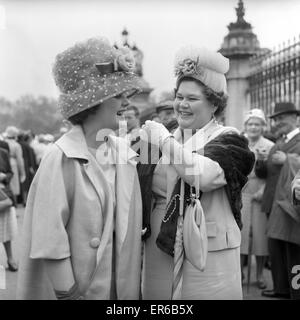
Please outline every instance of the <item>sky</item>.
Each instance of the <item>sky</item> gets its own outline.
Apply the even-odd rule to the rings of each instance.
[[[134,43],[144,52],[144,78],[156,91],[172,89],[174,85],[173,62],[176,51],[183,45],[192,44],[203,46],[213,50],[220,49],[224,37],[228,33],[227,24],[236,21],[236,13],[234,8],[237,7],[238,0],[153,0],[24,0],[0,0],[0,96],[13,100],[24,94],[42,95],[57,97],[58,93],[52,77],[51,70],[56,54],[71,46],[76,42],[95,36],[106,36],[112,44],[116,42],[121,43],[121,32],[125,26],[129,32],[129,42]],[[261,47],[273,48],[294,37],[299,38],[300,32],[300,0],[244,0],[246,12],[245,19],[252,24],[253,30],[258,37]]]

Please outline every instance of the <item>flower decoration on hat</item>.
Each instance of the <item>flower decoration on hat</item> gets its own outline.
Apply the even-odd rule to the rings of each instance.
[[[196,61],[194,61],[189,58],[184,60],[183,61],[178,63],[178,64],[175,68],[175,74],[177,77],[180,76],[187,76],[195,74],[199,74],[200,75],[203,70],[198,64],[199,60],[197,57]]]
[[[227,91],[225,75],[229,68],[229,60],[217,52],[211,51],[205,48],[200,48],[193,46],[185,46],[178,50],[175,57],[174,70],[175,68],[175,75],[177,78],[177,86],[184,77],[189,77],[198,80],[213,90],[217,92],[221,92],[226,93]]]
[[[135,64],[136,65],[134,56],[131,50],[127,47],[120,47],[122,48],[115,49],[114,52],[115,60],[115,64],[116,70],[121,70],[125,72],[133,72],[135,68]]]

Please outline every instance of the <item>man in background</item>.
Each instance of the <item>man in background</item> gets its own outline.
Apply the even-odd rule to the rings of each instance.
[[[140,114],[139,109],[135,106],[134,105],[130,105],[124,113],[124,117],[127,124],[127,133],[125,137],[128,141],[130,145],[133,149],[135,149],[134,147],[138,142],[140,138],[139,139],[140,122],[140,118],[139,120]]]
[[[161,123],[172,133],[177,129],[178,125],[178,123],[175,116],[173,105],[173,101],[171,100],[166,100],[159,103],[156,108],[156,112],[159,118]]]
[[[262,295],[267,297],[280,298],[300,299],[300,290],[295,290],[292,285],[292,279],[294,275],[292,270],[295,265],[300,265],[300,222],[299,215],[292,203],[291,190],[291,183],[300,167],[300,131],[297,125],[297,118],[300,113],[296,108],[294,104],[289,102],[283,102],[275,104],[274,113],[270,117],[275,123],[276,144],[272,148],[268,156],[267,161],[257,161],[256,168],[257,177],[266,178],[266,184],[262,201],[262,211],[266,213],[268,217],[267,232],[273,282],[274,290],[263,290]],[[259,158],[263,157],[263,155],[259,155]]]

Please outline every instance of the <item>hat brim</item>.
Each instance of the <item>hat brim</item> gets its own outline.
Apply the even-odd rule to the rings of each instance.
[[[270,116],[267,117],[271,119],[272,119],[280,115],[285,114],[298,114],[296,115],[300,116],[300,111],[298,110],[292,110],[288,111],[284,111],[276,113]]]
[[[109,99],[113,98],[121,94],[126,93],[126,97],[131,97],[135,94],[142,91],[142,84],[141,79],[136,75],[131,73],[119,72],[115,72],[117,73],[107,75],[105,79],[101,79],[93,78],[93,90],[81,91],[77,93],[75,92],[71,92],[67,94],[62,94],[59,99],[59,105],[61,109],[62,116],[66,119],[68,119],[73,116],[98,105]],[[104,81],[106,81],[106,86],[103,85]]]
[[[174,111],[174,107],[173,106],[169,106],[167,107],[156,107],[156,112],[158,113],[165,110],[170,110]]]

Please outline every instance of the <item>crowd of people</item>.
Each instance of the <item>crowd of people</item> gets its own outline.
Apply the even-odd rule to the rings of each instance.
[[[40,162],[47,150],[55,140],[54,136],[50,134],[41,134],[35,137],[31,131],[21,130],[14,126],[8,126],[4,132],[0,136],[0,189],[7,195],[10,200],[2,209],[0,215],[0,243],[3,243],[7,257],[7,261],[8,269],[13,272],[18,271],[18,266],[12,251],[11,241],[18,235],[16,206],[25,206],[28,194],[31,184]]]
[[[177,52],[174,65],[176,80],[174,100],[159,101],[151,118],[141,125],[139,108],[130,102],[130,97],[140,90],[140,78],[133,73],[134,60],[128,48],[114,49],[105,38],[93,38],[77,44],[57,55],[53,69],[54,79],[60,91],[59,106],[64,118],[72,124],[71,128],[55,141],[45,137],[34,142],[28,133],[19,134],[15,128],[8,128],[3,136],[0,156],[1,186],[12,202],[0,215],[0,239],[6,247],[9,268],[17,270],[17,265],[11,254],[10,238],[1,237],[14,231],[1,233],[3,225],[7,224],[19,192],[27,203],[22,229],[17,294],[17,299],[52,299],[67,300],[90,299],[145,299],[149,300],[208,299],[243,299],[242,284],[246,279],[245,266],[251,267],[251,255],[256,256],[256,281],[264,296],[281,298],[300,299],[300,292],[292,285],[293,267],[300,264],[300,132],[297,120],[300,113],[292,102],[277,102],[272,115],[266,115],[259,109],[252,109],[245,114],[244,130],[241,134],[236,128],[224,126],[218,121],[227,106],[227,87],[225,75],[229,68],[229,60],[219,53],[196,47],[183,47]],[[271,269],[274,288],[267,289],[264,274],[265,266]],[[272,131],[268,130],[267,116],[273,121]]]

